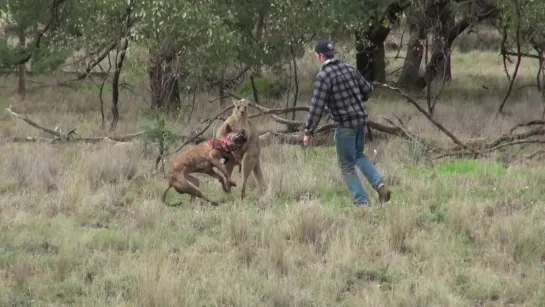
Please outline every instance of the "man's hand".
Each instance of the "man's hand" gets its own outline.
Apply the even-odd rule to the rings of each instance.
[[[311,136],[308,135],[304,135],[303,140],[303,145],[306,147],[308,147],[311,141]]]

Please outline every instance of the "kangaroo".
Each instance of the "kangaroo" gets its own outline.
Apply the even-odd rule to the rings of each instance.
[[[237,185],[230,179],[225,163],[239,163],[237,157],[237,152],[247,143],[246,131],[242,129],[239,131],[230,133],[221,138],[213,139],[203,142],[183,152],[173,163],[173,168],[169,174],[168,185],[162,196],[162,201],[166,204],[166,195],[170,188],[174,188],[179,194],[189,194],[192,202],[197,197],[205,200],[214,206],[218,206],[217,202],[211,200],[203,194],[199,188],[200,184],[198,179],[190,174],[195,173],[205,173],[219,180],[222,185],[223,190],[227,193],[231,193],[231,187]],[[220,169],[221,174],[217,173],[214,168]]]
[[[217,137],[220,138],[224,137],[230,133],[245,130],[247,141],[237,153],[239,159],[235,161],[227,161],[225,165],[228,173],[227,178],[230,180],[233,169],[236,165],[240,165],[240,169],[242,173],[242,178],[241,199],[245,199],[246,193],[247,179],[252,172],[261,190],[265,188],[265,183],[263,177],[260,160],[260,149],[259,136],[252,122],[249,121],[247,111],[248,111],[249,101],[245,99],[233,100],[234,106],[231,114],[217,130]]]

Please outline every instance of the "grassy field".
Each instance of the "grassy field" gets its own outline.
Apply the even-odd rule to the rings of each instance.
[[[262,158],[268,189],[260,195],[252,184],[245,201],[239,201],[240,186],[230,196],[223,193],[218,183],[202,176],[204,189],[211,198],[226,201],[218,208],[189,203],[189,197],[169,194],[170,201],[176,198],[186,201],[182,207],[167,207],[159,201],[167,182],[162,175],[152,175],[154,152],[139,141],[127,144],[82,144],[64,145],[3,143],[0,157],[0,306],[474,306],[545,306],[545,167],[542,162],[513,161],[513,150],[498,154],[494,159],[475,161],[452,161],[431,165],[415,145],[395,137],[367,144],[366,150],[393,191],[393,198],[386,207],[355,208],[337,167],[334,147],[313,148],[305,154],[298,146],[274,145],[263,148]],[[453,55],[453,82],[446,88],[437,108],[437,118],[462,139],[498,136],[519,121],[539,118],[543,107],[538,94],[528,88],[515,91],[507,106],[508,117],[493,115],[508,85],[497,52],[473,52]],[[97,90],[47,89],[28,95],[22,103],[12,94],[17,80],[10,77],[0,85],[0,105],[3,109],[12,103],[14,111],[24,113],[42,125],[67,131],[76,127],[79,135],[101,135]],[[379,91],[368,104],[372,118],[400,116],[410,131],[448,144],[448,140],[412,107],[396,97]],[[120,105],[122,117],[117,134],[138,132],[143,109],[149,105],[144,85],[139,93],[123,92]],[[5,112],[0,115],[0,138],[17,136],[45,136],[40,132]],[[318,67],[311,54],[299,62],[302,70],[302,104],[308,104],[309,84]],[[193,123],[168,122],[182,133],[194,127],[194,122],[215,108],[206,102],[211,96],[200,93]],[[537,63],[524,59],[515,89],[533,82]],[[389,70],[394,70],[403,63],[389,54]],[[363,181],[375,205],[378,195]],[[262,122],[259,129],[268,130],[276,124]],[[232,177],[240,184],[237,170]]]

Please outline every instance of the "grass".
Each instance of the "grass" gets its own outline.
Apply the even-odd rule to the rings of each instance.
[[[394,138],[368,143],[365,149],[395,194],[385,208],[375,205],[369,210],[355,208],[341,178],[332,147],[314,148],[305,153],[298,146],[276,145],[264,147],[262,158],[267,190],[260,195],[252,184],[247,200],[239,201],[240,186],[226,196],[217,183],[201,175],[203,189],[211,198],[226,200],[219,208],[189,203],[189,197],[170,193],[167,198],[185,201],[183,207],[169,208],[159,201],[167,182],[161,175],[151,175],[154,152],[139,141],[127,144],[81,144],[61,145],[4,143],[0,155],[0,306],[490,306],[543,306],[545,302],[545,222],[545,168],[542,163],[502,163],[504,153],[498,153],[496,159],[473,161],[450,161],[432,165],[414,144]],[[542,108],[535,93],[519,91],[507,105],[511,115],[501,118],[491,115],[505,89],[499,57],[493,52],[472,52],[453,56],[453,80],[438,105],[437,118],[461,138],[493,137],[507,130],[513,123],[534,118]],[[14,109],[49,127],[59,126],[64,131],[75,128],[80,135],[100,135],[97,91],[83,85],[78,91],[53,89],[31,94],[22,103],[10,94],[16,80],[8,78],[0,102],[4,107],[12,103]],[[439,143],[449,142],[407,103],[381,92],[368,104],[372,117],[399,115],[409,129]],[[121,119],[117,134],[138,131],[143,110],[148,106],[146,93],[121,92]],[[4,114],[0,118],[0,137],[25,136],[41,136],[41,132]],[[185,132],[215,107],[205,102],[211,97],[200,93],[195,118],[189,125],[177,119],[168,123]],[[301,97],[308,97],[308,86],[317,66],[310,55],[299,63],[303,76]],[[524,62],[521,68],[521,82],[534,78],[533,64]],[[260,122],[262,131],[276,126],[272,122]],[[374,204],[378,197],[364,181]],[[492,90],[480,92],[480,83],[485,83]],[[401,60],[390,61],[390,69],[396,69]],[[240,184],[239,174],[235,170],[234,179]]]

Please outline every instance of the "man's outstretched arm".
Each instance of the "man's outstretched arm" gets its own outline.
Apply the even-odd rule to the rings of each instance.
[[[330,85],[324,74],[320,73],[316,78],[314,82],[312,99],[307,118],[305,126],[305,135],[312,136],[322,116],[324,109],[326,105],[326,101]]]

